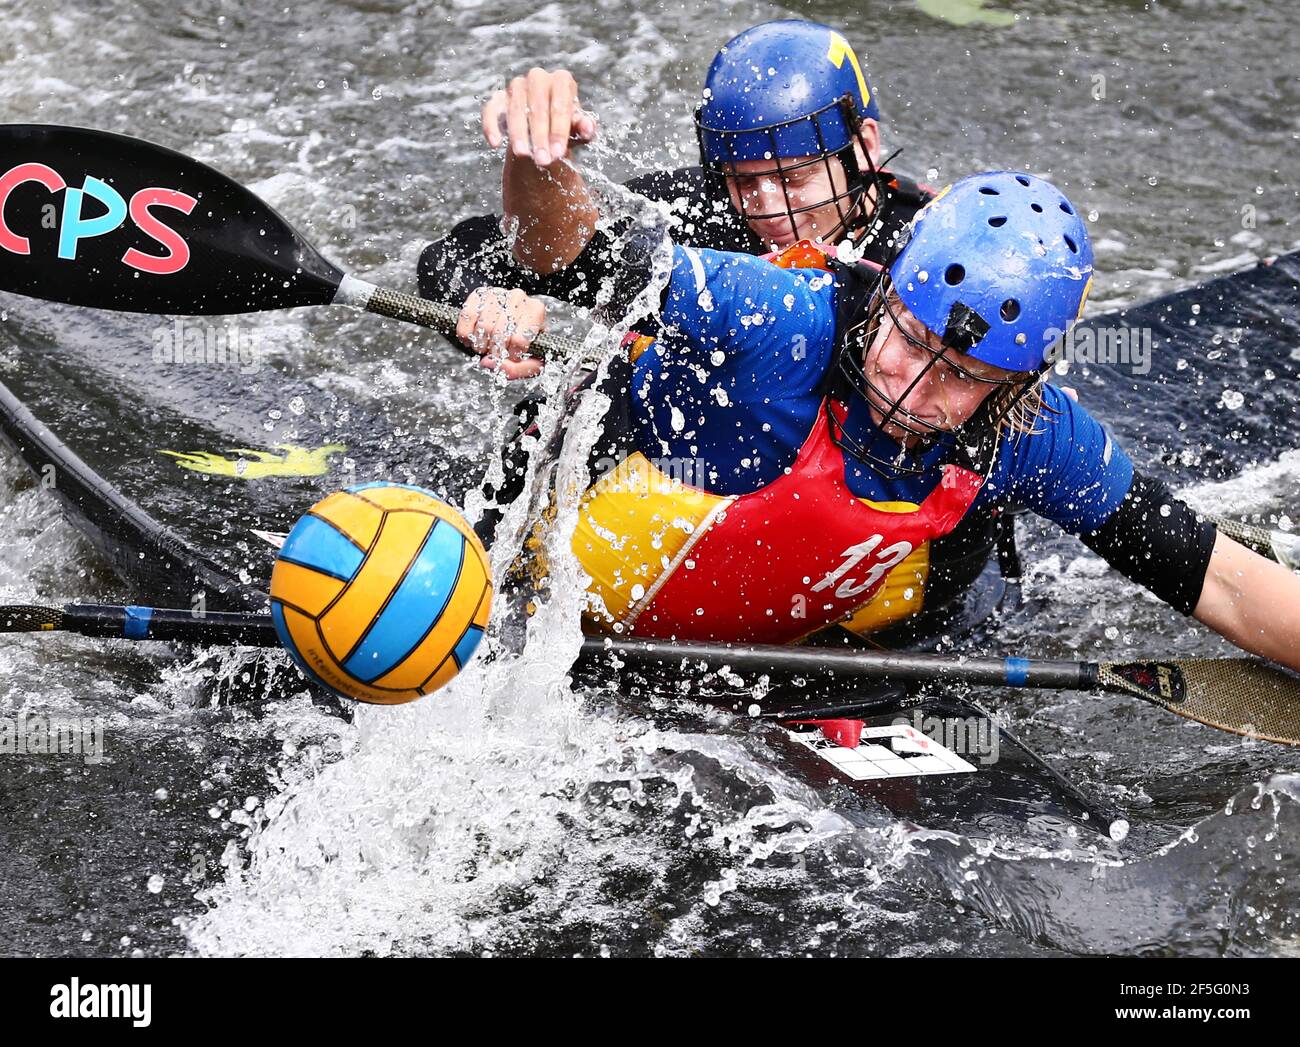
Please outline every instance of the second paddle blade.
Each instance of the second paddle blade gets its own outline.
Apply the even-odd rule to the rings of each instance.
[[[1283,669],[1253,659],[1183,659],[1151,663],[1102,664],[1098,681],[1104,689],[1133,695],[1163,707],[1176,714],[1228,732],[1291,745],[1300,745],[1300,678]]]
[[[342,275],[266,203],[221,173],[181,153],[144,141],[103,131],[48,125],[0,125],[0,267],[0,290],[81,306],[139,312],[193,315],[239,313],[331,303]]]

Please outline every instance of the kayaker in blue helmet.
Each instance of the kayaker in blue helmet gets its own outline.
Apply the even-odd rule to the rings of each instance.
[[[1070,202],[1047,181],[1012,171],[963,178],[918,214],[909,239],[886,270],[827,259],[823,267],[783,269],[755,257],[675,246],[660,313],[665,334],[650,346],[635,345],[603,386],[613,403],[600,448],[611,464],[598,470],[579,516],[572,548],[593,581],[590,627],[627,634],[730,641],[797,642],[828,629],[875,633],[950,602],[984,565],[978,540],[973,559],[945,546],[979,534],[999,508],[1015,502],[1073,532],[1123,574],[1243,648],[1300,670],[1300,578],[1226,537],[1134,464],[1081,405],[1043,380],[1054,342],[1074,324],[1087,298],[1093,259],[1085,226]],[[600,213],[574,165],[543,167],[512,150],[507,156],[505,212],[519,220],[516,257],[543,271],[560,268],[586,252]]]
[[[838,439],[857,458],[891,474],[924,473],[932,449],[941,441],[965,438],[971,447],[998,437],[1005,427],[1030,434],[1043,407],[1044,376],[1056,341],[1079,319],[1092,283],[1093,259],[1088,232],[1070,202],[1049,183],[1025,173],[999,172],[967,178],[917,216],[911,236],[876,283],[862,318],[867,340],[880,346],[868,362],[840,353],[837,379],[868,406],[872,425],[840,426]],[[870,332],[881,327],[895,336],[874,340]],[[939,395],[916,398],[923,387]]]
[[[639,176],[628,187],[668,207],[680,243],[752,254],[783,249],[804,238],[834,247],[846,241],[855,253],[878,262],[930,193],[929,188],[882,169],[879,105],[857,55],[840,32],[819,23],[790,19],[755,25],[724,45],[710,66],[695,119],[701,166]],[[510,348],[516,356],[534,338],[539,315],[523,294],[551,296],[590,308],[600,303],[601,274],[582,260],[559,272],[542,276],[515,264],[498,215],[470,218],[424,250],[419,265],[420,293],[426,297],[455,304],[471,302],[476,318],[461,338],[478,349]],[[595,120],[580,107],[577,82],[569,72],[534,69],[493,96],[483,109],[484,137],[496,148],[506,137],[548,165],[566,156],[571,142],[590,141],[596,133]],[[502,352],[487,352],[486,363],[518,377],[537,373],[537,361],[509,361]]]
[[[848,238],[861,251],[875,244],[877,227],[885,216],[876,204],[886,196],[878,166],[880,143],[879,106],[857,58],[845,39],[829,27],[795,20],[780,20],[753,27],[724,46],[712,61],[695,119],[703,171],[724,184],[732,205],[768,249],[778,250],[805,238],[833,247]],[[889,243],[882,242],[873,254],[882,261]]]

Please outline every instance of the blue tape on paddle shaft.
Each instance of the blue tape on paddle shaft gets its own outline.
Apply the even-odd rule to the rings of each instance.
[[[123,625],[123,634],[126,638],[134,640],[142,640],[147,638],[149,633],[149,627],[153,612],[152,608],[137,606],[126,606],[125,611],[125,619]]]
[[[1028,659],[1008,657],[1004,662],[1006,681],[1009,686],[1022,686],[1027,683],[1028,673],[1031,663]]]

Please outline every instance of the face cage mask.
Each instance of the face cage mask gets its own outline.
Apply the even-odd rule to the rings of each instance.
[[[796,216],[834,204],[839,224],[818,239],[831,245],[843,237],[852,237],[860,230],[867,230],[866,241],[873,237],[883,216],[880,205],[885,189],[880,170],[873,162],[857,127],[858,117],[850,95],[846,95],[819,110],[795,119],[740,132],[708,128],[702,122],[702,107],[696,110],[695,119],[702,166],[706,174],[722,179],[726,191],[726,180],[734,177],[735,164],[742,162],[736,158],[733,142],[739,135],[766,134],[771,145],[767,152],[773,160],[774,167],[744,174],[745,178],[774,178],[780,186],[785,204],[784,210],[757,214],[747,209],[743,192],[737,191],[740,215],[748,222],[782,219],[789,221],[792,243],[799,239]],[[835,179],[831,158],[838,158],[844,170],[846,189],[824,199],[796,208],[791,200],[786,175],[821,163],[833,190]],[[792,163],[785,163],[778,150],[777,131],[804,120],[812,121],[819,148],[816,154]],[[844,126],[853,128],[850,142],[837,151],[827,150],[821,120],[824,115],[838,106]],[[706,131],[721,138],[727,148],[728,160],[710,160],[703,143]],[[869,170],[861,172],[853,146],[856,142],[861,148]],[[875,186],[874,205],[868,201],[868,186]],[[898,155],[897,150],[886,162]]]
[[[908,333],[899,323],[892,283],[886,272],[873,294],[865,318],[850,331],[837,360],[840,378],[849,391],[883,416],[865,445],[848,434],[832,413],[829,417],[832,438],[843,451],[888,480],[917,475],[928,471],[923,457],[946,436],[977,449],[987,447],[1003,423],[1040,378],[1040,373],[1018,375],[1003,380],[975,376],[955,362],[955,355],[969,351],[988,328],[975,312],[955,305],[941,349],[937,351]],[[921,382],[941,361],[961,379],[1003,388],[986,398],[974,415],[960,426],[948,429],[924,420],[901,406]],[[931,357],[895,401],[870,379],[868,360],[885,315],[908,344]],[[899,442],[886,431],[892,426],[917,439],[911,448]]]

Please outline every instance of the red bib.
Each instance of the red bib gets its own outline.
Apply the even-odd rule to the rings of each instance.
[[[633,635],[667,638],[786,644],[841,620],[871,600],[889,574],[919,545],[952,532],[969,508],[984,483],[978,474],[956,465],[944,465],[941,484],[913,511],[891,511],[870,507],[847,487],[843,453],[833,440],[826,411],[821,411],[792,468],[773,483],[731,501],[684,549],[630,624]],[[825,406],[842,421],[846,411],[833,401]]]

